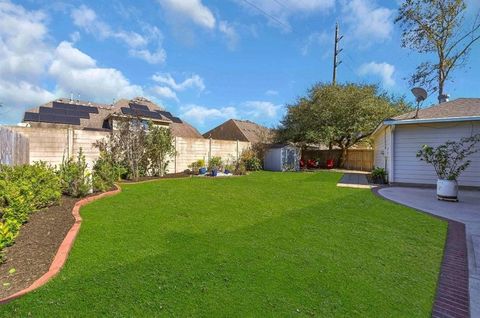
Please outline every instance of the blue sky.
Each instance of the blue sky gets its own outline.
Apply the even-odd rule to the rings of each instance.
[[[343,35],[341,59],[343,63],[338,67],[338,82],[377,83],[390,93],[411,97],[406,79],[418,63],[428,58],[401,48],[398,27],[393,22],[400,1],[388,0],[170,0],[108,1],[48,1],[40,0],[10,1],[0,0],[0,102],[4,105],[0,111],[0,123],[11,124],[20,121],[24,110],[58,97],[69,97],[71,92],[82,99],[110,103],[113,99],[145,96],[188,121],[203,132],[230,118],[249,119],[268,126],[276,126],[284,113],[284,105],[293,102],[316,82],[331,81],[334,25],[337,20]],[[471,53],[468,65],[454,74],[454,82],[447,85],[446,90],[452,97],[479,97],[480,49],[478,43]],[[480,8],[478,0],[470,0],[470,14]],[[436,102],[433,95],[426,104]]]

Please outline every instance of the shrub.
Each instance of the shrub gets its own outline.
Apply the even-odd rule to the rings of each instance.
[[[247,170],[243,161],[239,160],[238,161],[234,163],[235,168],[233,172],[234,175],[245,175],[247,174]]]
[[[255,152],[251,149],[247,149],[242,152],[241,156],[241,160],[244,164],[247,171],[257,171],[262,169],[262,164],[261,160],[257,157]]]
[[[378,167],[374,167],[374,168],[371,173],[371,176],[374,182],[377,183],[383,184],[386,183],[387,178],[387,174],[384,168]]]
[[[200,168],[204,168],[205,166],[205,161],[206,160],[200,159],[196,161],[191,163],[188,167],[191,169],[194,174],[198,173]]]
[[[76,160],[72,157],[65,160],[65,158],[60,166],[59,171],[61,182],[61,188],[63,193],[69,196],[76,197],[83,197],[89,194],[92,188],[91,183],[91,175],[87,168],[87,164],[82,150],[81,148],[78,154]]]
[[[92,184],[94,192],[103,192],[108,190],[113,187],[115,182],[119,180],[121,176],[125,169],[121,166],[114,163],[111,159],[106,152],[101,151],[99,159],[95,163],[93,168],[92,179]]]
[[[30,214],[35,211],[53,204],[57,203],[61,195],[60,184],[60,180],[54,169],[43,162],[37,162],[32,165],[25,165],[12,167],[0,166],[0,253],[7,246],[11,245],[18,234],[21,225],[27,221]]]
[[[214,169],[220,169],[223,163],[222,162],[222,158],[218,156],[213,156],[210,160],[209,159],[208,168],[210,171]]]

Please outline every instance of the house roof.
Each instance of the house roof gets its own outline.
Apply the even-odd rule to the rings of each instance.
[[[386,125],[410,124],[429,123],[451,122],[470,121],[480,121],[480,98],[461,98],[435,105],[419,110],[417,115],[415,110],[386,120],[379,124],[376,129],[372,132],[371,136],[376,134]]]
[[[44,104],[38,107],[33,108],[25,112],[23,122],[41,125],[42,123],[53,124],[66,124],[76,126],[83,129],[94,130],[100,130],[109,129],[105,125],[105,121],[110,117],[137,116],[142,118],[169,125],[172,129],[172,135],[179,137],[204,138],[199,132],[189,124],[152,102],[142,97],[137,97],[131,100],[125,99],[121,99],[110,105],[62,98]]]
[[[203,134],[204,138],[210,138],[224,140],[232,140],[247,141],[253,143],[263,142],[272,139],[272,131],[265,127],[248,120],[243,120],[231,119]]]
[[[392,118],[394,120],[423,119],[432,119],[451,118],[472,117],[476,117],[480,116],[480,98],[460,98],[458,99],[443,103],[419,110],[418,114],[419,115],[415,117],[416,110],[411,112],[397,116]]]

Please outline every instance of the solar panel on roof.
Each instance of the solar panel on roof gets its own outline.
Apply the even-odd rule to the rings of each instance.
[[[150,111],[148,107],[147,106],[134,103],[130,103],[129,105],[131,109],[145,111]]]
[[[183,122],[180,118],[176,117],[172,117],[171,120],[175,123],[183,123]]]
[[[168,117],[166,118],[170,119],[174,116],[169,112],[165,111],[156,111],[159,113],[163,116]]]
[[[39,108],[39,113],[42,114],[50,114],[60,116],[78,117],[80,118],[89,119],[90,117],[89,113],[83,111],[79,111],[75,109],[71,109],[69,110],[56,108],[44,107],[43,106]]]
[[[26,112],[25,111],[24,117],[24,121],[38,122],[39,120],[39,115],[38,113]]]
[[[52,107],[56,109],[73,110],[90,113],[98,113],[98,109],[97,107],[81,105],[71,104],[66,103],[52,102]]]

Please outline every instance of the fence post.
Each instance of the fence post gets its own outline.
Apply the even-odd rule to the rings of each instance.
[[[177,173],[177,138],[175,135],[174,140],[174,173]]]
[[[239,140],[236,140],[236,161],[238,161],[239,157]]]

